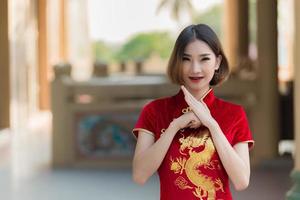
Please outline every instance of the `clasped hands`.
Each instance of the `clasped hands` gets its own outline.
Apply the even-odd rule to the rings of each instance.
[[[208,127],[214,122],[214,118],[212,117],[209,109],[203,100],[197,100],[182,84],[181,88],[183,91],[185,100],[191,109],[192,110],[188,112],[175,119],[174,118],[176,126],[177,124],[178,129],[189,128],[197,128],[201,126],[202,125]]]

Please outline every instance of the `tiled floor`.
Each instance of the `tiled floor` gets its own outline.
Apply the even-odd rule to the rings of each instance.
[[[45,113],[38,117],[39,121],[30,124],[28,128],[10,133],[10,139],[5,143],[3,138],[0,137],[0,199],[7,200],[90,200],[107,200],[128,199],[133,200],[137,199],[150,200],[159,199],[159,184],[157,176],[153,176],[146,185],[142,187],[134,184],[131,180],[131,173],[130,169],[115,170],[98,170],[94,169],[90,170],[69,169],[52,170],[49,166],[50,154],[50,135],[49,114]],[[252,170],[251,182],[249,188],[242,192],[233,192],[234,199],[243,200],[283,200],[286,192],[291,188],[291,180],[289,176],[293,166],[292,159],[287,156],[270,161],[264,163],[260,166]]]

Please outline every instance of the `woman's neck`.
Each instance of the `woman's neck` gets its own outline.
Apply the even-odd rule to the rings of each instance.
[[[203,88],[198,90],[193,90],[189,88],[186,89],[198,100],[202,100],[201,99],[210,89],[209,85],[208,87]]]

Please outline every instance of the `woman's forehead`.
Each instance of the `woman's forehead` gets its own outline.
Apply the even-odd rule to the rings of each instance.
[[[192,55],[195,54],[212,54],[213,52],[212,50],[207,43],[201,40],[194,40],[190,42],[189,42],[186,46],[184,50],[184,54]]]

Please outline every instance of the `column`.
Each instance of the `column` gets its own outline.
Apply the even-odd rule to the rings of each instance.
[[[2,0],[0,3],[0,47],[1,45],[0,52],[0,90],[1,94],[0,103],[0,129],[9,127],[10,125],[10,76],[9,69],[10,65],[9,58],[9,48],[8,27],[8,0]]]
[[[298,12],[300,8],[300,1],[296,0],[294,0],[294,49],[293,55],[294,59],[294,106],[295,110],[294,113],[295,134],[294,132],[296,149],[295,156],[295,164],[294,169],[291,175],[292,179],[294,180],[294,184],[290,191],[287,194],[287,199],[289,200],[293,200],[300,199],[300,103],[299,105],[300,99],[300,68],[299,70],[300,62],[300,55],[299,57],[300,51],[300,13]]]
[[[48,60],[47,41],[48,37],[47,32],[47,0],[39,0],[38,2],[37,0],[38,6],[38,58],[38,70],[39,92],[39,107],[41,110],[45,110],[49,109],[49,91],[48,70]]]
[[[66,15],[66,0],[59,0],[60,3],[59,8],[59,14],[60,18],[59,25],[59,56],[62,62],[63,61],[67,61],[68,54],[68,50],[67,45],[68,47],[67,40],[67,36]]]
[[[278,56],[277,49],[278,51],[277,42],[277,0],[257,0],[257,36],[258,66],[258,82],[260,87],[258,89],[258,104],[254,107],[253,114],[254,123],[253,132],[255,135],[256,146],[253,153],[257,161],[271,159],[277,156],[278,150],[279,130],[279,105],[278,82]]]
[[[230,66],[233,71],[239,67],[240,61],[242,59],[248,58],[249,33],[248,24],[249,15],[249,11],[248,0],[224,0],[224,20],[225,18],[224,27],[224,32],[225,30],[224,37],[225,51],[229,61]]]

